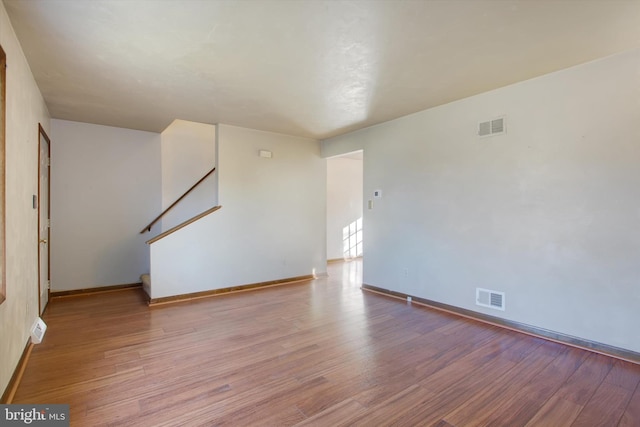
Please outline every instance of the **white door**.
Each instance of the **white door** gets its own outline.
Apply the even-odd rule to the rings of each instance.
[[[39,310],[42,315],[48,302],[49,292],[49,239],[50,235],[49,230],[49,191],[50,187],[49,182],[50,177],[49,168],[49,150],[50,140],[44,131],[40,126],[40,134],[39,173],[39,195],[38,199],[39,229]]]

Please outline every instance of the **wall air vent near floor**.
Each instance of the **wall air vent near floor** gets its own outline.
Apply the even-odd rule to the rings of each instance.
[[[505,309],[505,293],[481,288],[476,288],[476,304],[480,306],[496,309],[504,311]]]

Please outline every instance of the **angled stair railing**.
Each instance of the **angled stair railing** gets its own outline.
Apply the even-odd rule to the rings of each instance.
[[[165,231],[145,242],[148,244],[151,244],[169,235],[190,224],[220,209],[223,206],[215,206],[199,214]]]
[[[181,201],[185,197],[200,184],[215,171],[215,167],[208,172],[190,188],[174,202],[152,221],[140,231],[140,235],[144,233],[151,230],[152,226],[157,222],[169,211]]]

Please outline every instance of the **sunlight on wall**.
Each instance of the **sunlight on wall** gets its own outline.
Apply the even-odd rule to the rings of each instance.
[[[358,257],[362,255],[362,216],[356,220],[343,228],[343,254],[345,259]]]

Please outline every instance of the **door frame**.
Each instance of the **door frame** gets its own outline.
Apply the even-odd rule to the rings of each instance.
[[[37,169],[38,175],[38,185],[37,208],[38,212],[37,231],[38,274],[37,290],[38,296],[38,310],[39,316],[43,314],[41,286],[42,279],[41,274],[41,262],[40,239],[41,217],[41,175],[40,164],[41,166],[42,140],[43,137],[47,142],[47,156],[50,160],[51,145],[51,141],[40,123],[38,125],[38,165]],[[50,223],[47,229],[47,285],[47,304],[51,293],[49,284],[50,280]],[[51,169],[49,160],[49,166],[47,167],[48,183],[47,217],[50,222],[51,190]]]
[[[6,210],[6,118],[6,70],[7,62],[6,53],[0,44],[0,305],[6,300]]]

